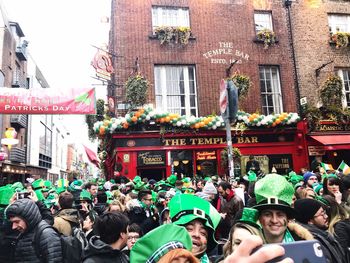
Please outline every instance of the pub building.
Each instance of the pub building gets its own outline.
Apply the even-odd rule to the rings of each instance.
[[[350,164],[350,156],[349,152],[350,146],[350,131],[347,127],[347,124],[337,124],[336,122],[327,120],[323,120],[318,123],[312,129],[306,121],[302,121],[298,124],[305,135],[305,142],[308,152],[309,160],[310,164],[316,156],[321,156],[324,163],[332,164],[334,169],[337,169],[341,162],[343,161],[348,164]]]
[[[185,176],[183,177],[198,175],[202,177],[214,175],[222,176],[226,173],[225,168],[226,165],[221,162],[221,153],[227,146],[225,130],[219,130],[211,131],[207,130],[205,131],[174,133],[167,133],[160,135],[159,131],[149,131],[121,133],[122,132],[112,134],[113,144],[117,153],[116,160],[119,174],[132,179],[137,175],[151,179],[159,180],[164,179],[174,173]],[[239,161],[235,161],[235,177],[245,176],[246,172],[245,167],[250,155],[254,155],[255,159],[259,161],[261,170],[265,173],[268,173],[275,168],[278,174],[286,174],[291,170],[299,172],[301,168],[308,166],[307,159],[303,150],[300,145],[300,137],[296,127],[291,129],[290,127],[281,129],[248,129],[243,132],[239,132],[232,130],[232,137],[233,147],[237,147],[240,151],[242,156]]]

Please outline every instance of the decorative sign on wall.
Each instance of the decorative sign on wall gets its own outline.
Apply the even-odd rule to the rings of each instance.
[[[165,151],[146,151],[144,152],[140,152],[139,151],[137,160],[138,166],[152,166],[156,165],[157,166],[161,165],[165,165]]]
[[[210,50],[205,53],[203,53],[203,57],[207,59],[210,63],[215,64],[230,64],[234,62],[238,64],[242,64],[244,60],[245,61],[249,61],[249,55],[242,51],[234,48],[233,43],[234,42],[219,42],[217,48],[215,49]]]

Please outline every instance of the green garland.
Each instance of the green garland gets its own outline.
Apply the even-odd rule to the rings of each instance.
[[[135,112],[130,112],[123,117],[107,119],[103,121],[97,122],[94,125],[94,130],[98,136],[102,136],[119,131],[127,130],[131,127],[139,124],[150,125],[155,125],[193,130],[205,129],[203,130],[214,130],[225,126],[223,118],[221,116],[211,115],[203,117],[187,116],[182,116],[177,114],[155,110],[148,108],[144,109],[141,109]],[[300,119],[298,113],[285,113],[269,115],[250,114],[242,111],[238,111],[237,116],[237,121],[243,123],[249,127],[273,127],[291,125],[296,123]]]

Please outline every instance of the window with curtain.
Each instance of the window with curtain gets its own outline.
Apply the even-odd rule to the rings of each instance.
[[[350,33],[350,15],[344,14],[329,14],[328,17],[329,26],[330,30],[333,34],[337,32],[346,32]]]
[[[343,82],[343,90],[344,94],[343,107],[346,108],[350,108],[350,68],[346,69],[340,69],[338,70],[338,74],[341,78]]]
[[[267,12],[255,11],[254,14],[254,19],[256,32],[258,32],[265,29],[269,29],[269,30],[273,31],[272,19],[272,15],[271,12]]]
[[[152,25],[153,31],[154,31],[156,27],[162,26],[185,27],[190,27],[189,14],[189,9],[187,8],[172,7],[162,6],[156,6],[152,7]]]
[[[172,113],[177,113],[181,115],[191,115],[198,116],[197,103],[196,84],[195,73],[195,66],[155,66],[155,87],[156,103],[156,107]]]
[[[268,115],[273,113],[278,114],[283,112],[283,107],[281,90],[280,79],[279,68],[276,66],[259,66],[260,88],[261,92],[262,106],[263,114]]]

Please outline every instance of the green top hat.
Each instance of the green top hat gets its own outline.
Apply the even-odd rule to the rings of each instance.
[[[180,248],[192,251],[192,240],[187,230],[183,227],[172,224],[166,224],[156,228],[148,233],[137,241],[133,247],[130,253],[130,263],[138,263],[143,262],[150,263],[154,263],[158,262],[161,258],[171,250]]]
[[[167,185],[171,185],[169,186],[174,187],[177,180],[177,176],[173,174],[169,176],[166,180]]]
[[[79,197],[80,198],[77,200],[82,201],[86,200],[84,201],[92,202],[92,195],[87,190],[83,189],[80,194]]]
[[[51,193],[50,193],[44,202],[44,203],[48,209],[49,208],[52,207],[52,206],[57,204],[57,196],[55,194]]]
[[[277,174],[268,174],[263,178],[257,181],[255,185],[255,191],[257,205],[252,207],[260,211],[266,209],[274,209],[281,210],[287,213],[289,217],[294,217],[295,210],[291,206],[294,193],[294,189],[292,185],[282,176]]]
[[[14,194],[15,192],[14,188],[9,184],[10,185],[7,185],[0,187],[0,207],[2,206],[4,207],[8,205],[11,198]]]
[[[257,224],[258,220],[259,214],[258,210],[257,210],[253,208],[244,207],[243,209],[241,218],[236,222],[240,222],[248,224],[255,227],[259,229],[261,229],[260,225]]]
[[[22,183],[20,182],[16,182],[10,186],[13,190],[17,192],[20,191],[24,190],[24,187]]]
[[[51,181],[46,180],[45,182],[44,180],[44,184],[42,190],[43,192],[47,192],[51,190],[53,186],[52,185]]]
[[[247,175],[242,178],[245,180],[251,182],[256,182],[257,180],[257,176],[255,172],[251,170],[247,173]]]
[[[295,185],[300,182],[304,180],[303,176],[299,175],[298,175],[293,171],[291,171],[288,175],[288,181],[292,183],[294,185]]]
[[[69,186],[69,190],[73,192],[77,190],[81,190],[83,185],[83,181],[81,180],[76,180],[72,182]]]
[[[107,201],[106,202],[107,204],[111,204],[114,200],[114,197],[111,191],[106,191],[105,193],[107,197]]]
[[[42,188],[43,190],[45,181],[42,179],[40,178],[36,180],[32,183],[32,186],[36,194],[39,201],[43,201],[45,198],[42,193]]]
[[[208,250],[212,249],[217,245],[214,235],[214,233],[221,219],[221,217],[217,210],[207,201],[201,198],[194,195],[186,194],[176,194],[170,201],[168,205],[170,212],[170,217],[173,223],[179,225],[185,225],[194,220],[197,219],[203,220],[206,227],[208,231]]]

